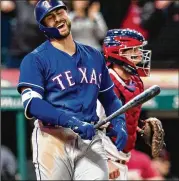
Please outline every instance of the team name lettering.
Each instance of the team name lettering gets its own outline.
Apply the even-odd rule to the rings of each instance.
[[[96,72],[93,68],[90,81],[91,84],[97,84]]]
[[[69,84],[69,86],[71,86],[75,85],[75,82],[72,80],[73,78],[71,74],[71,71],[66,71],[65,73],[67,80]]]
[[[79,73],[80,81],[79,83],[84,84],[82,83],[89,84],[94,84],[98,86],[100,89],[101,79],[102,74],[97,72],[95,69],[90,69],[90,70],[85,67],[80,67],[82,68],[78,68]],[[76,84],[75,81],[75,80],[71,72],[72,71],[66,71],[62,73],[53,78],[52,77],[52,81],[57,83],[60,86],[61,90],[65,90],[68,87],[74,86]]]
[[[83,83],[85,80],[85,83],[89,83],[88,82],[86,75],[86,70],[88,69],[84,68],[79,68],[79,70],[82,74],[82,78],[80,82],[81,83]]]
[[[57,81],[57,85],[58,83],[63,91],[65,89],[65,87],[60,79],[62,76],[60,73],[59,75],[55,77],[51,80],[56,81]]]

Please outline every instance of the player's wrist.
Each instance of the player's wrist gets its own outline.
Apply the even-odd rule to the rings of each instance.
[[[77,130],[80,126],[84,125],[82,124],[84,123],[77,118],[73,116],[68,120],[68,127],[72,129],[73,130]]]
[[[64,112],[65,113],[63,113],[58,117],[57,122],[58,125],[64,127],[68,127],[68,121],[69,121],[71,117],[69,116]]]
[[[72,117],[64,113],[63,114],[62,113],[58,119],[58,125],[61,126],[68,128],[71,128],[73,130],[77,129],[77,128],[83,124],[84,123],[77,118],[73,116]]]
[[[73,116],[71,117],[65,115],[65,112],[64,115],[61,116],[60,122],[62,122],[61,124],[59,123],[60,125],[64,127],[69,128],[75,132],[75,133],[79,134],[79,136],[83,139],[91,140],[95,134],[95,130],[94,125],[91,124],[86,122],[81,121],[77,118]],[[66,121],[61,121],[64,119]]]

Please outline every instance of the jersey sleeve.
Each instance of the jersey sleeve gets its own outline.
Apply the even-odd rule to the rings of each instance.
[[[21,93],[21,88],[23,87],[27,87],[31,88],[42,95],[43,95],[44,91],[44,80],[43,67],[40,62],[37,56],[31,53],[32,54],[28,54],[23,60],[21,64],[20,69],[19,83],[17,87],[18,92]]]
[[[104,92],[108,90],[114,86],[114,84],[111,79],[109,73],[108,69],[105,63],[104,57],[102,56],[103,63],[102,68],[101,83],[100,88],[100,92]]]

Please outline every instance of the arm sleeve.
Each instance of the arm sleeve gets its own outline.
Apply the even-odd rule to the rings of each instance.
[[[106,66],[104,56],[103,58],[103,68],[101,80],[101,84],[98,98],[104,108],[106,116],[108,116],[115,112],[117,110],[122,106],[122,103],[119,99],[114,92],[113,87],[114,87],[114,83],[113,83],[109,74],[108,68]],[[125,122],[125,114],[122,114],[111,120],[112,125],[115,125],[116,123],[116,121],[120,121]]]
[[[102,105],[103,105],[105,112],[106,116],[109,116],[110,115],[119,109],[122,105],[121,101],[120,101],[116,95],[113,90],[113,88],[110,89],[106,91],[101,93],[98,98]],[[116,121],[124,121],[125,123],[125,114],[122,114],[118,116],[111,121],[112,124],[115,125]]]
[[[23,87],[27,87],[32,88],[37,92],[43,97],[44,89],[44,80],[45,74],[43,70],[43,66],[38,58],[38,57],[31,53],[32,54],[28,54],[23,60],[21,64],[20,69],[19,83],[17,89],[20,94],[21,92],[21,88]]]
[[[100,87],[100,91],[99,92],[101,93],[106,91],[110,89],[114,86],[114,84],[111,79],[109,73],[108,68],[106,67],[104,58],[101,54],[103,63],[102,68],[101,83]]]
[[[52,105],[45,101],[41,99],[37,98],[33,98],[30,103],[28,109],[29,113],[35,117],[36,118],[43,121],[43,123],[49,124],[52,125],[57,125],[64,126],[66,125],[68,120],[70,120],[71,117],[70,117],[62,111],[56,110]]]

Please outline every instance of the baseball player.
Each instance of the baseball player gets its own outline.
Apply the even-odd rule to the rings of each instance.
[[[104,41],[103,49],[109,70],[110,75],[115,85],[114,90],[117,96],[121,99],[124,104],[142,92],[144,89],[143,83],[140,77],[149,75],[150,71],[151,51],[149,50],[143,50],[143,46],[147,44],[142,34],[134,30],[128,29],[114,29],[108,31]],[[114,144],[116,138],[111,131],[109,131],[112,127],[112,125],[107,124],[107,132],[108,138],[105,134],[101,135],[103,140],[104,145],[108,156],[108,161],[110,174],[110,178],[113,179],[117,178],[117,180],[127,180],[127,173],[128,169],[126,163],[130,158],[131,154],[131,150],[135,147],[136,136],[137,129],[140,133],[143,130],[138,127],[138,122],[141,110],[141,106],[132,108],[125,113],[126,117],[127,130],[128,134],[128,141],[123,150],[119,152]],[[151,122],[157,128],[155,132],[161,133],[163,139],[163,130],[161,124],[159,120],[155,118],[150,118],[145,122]],[[103,108],[98,101],[97,112],[100,117],[105,117]],[[147,136],[152,136],[151,134]]]
[[[121,102],[114,93],[113,89],[113,85],[106,66],[104,58],[100,52],[91,47],[83,45],[74,41],[70,32],[71,24],[67,11],[67,8],[62,1],[51,0],[41,0],[36,4],[35,11],[35,16],[40,28],[48,39],[33,51],[25,56],[20,67],[20,74],[18,90],[22,97],[22,101],[24,106],[26,119],[35,119],[35,126],[32,135],[33,161],[36,171],[37,180],[108,180],[108,170],[106,153],[103,146],[102,141],[97,130],[94,129],[94,125],[99,119],[96,113],[96,103],[98,98],[105,110],[106,115],[109,115],[121,107]],[[127,138],[125,119],[125,115],[121,115],[112,120],[113,130],[117,138],[115,144],[118,150],[122,150],[124,148]]]

